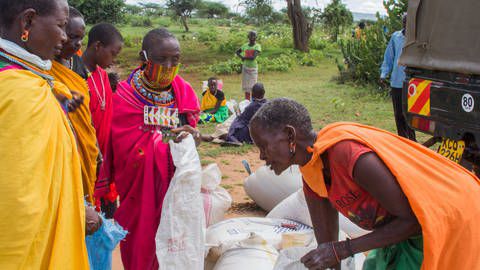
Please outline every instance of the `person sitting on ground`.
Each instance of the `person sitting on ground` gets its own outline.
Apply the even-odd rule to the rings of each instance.
[[[340,268],[340,261],[355,254],[371,250],[362,269],[478,269],[480,248],[478,218],[480,214],[480,179],[456,163],[421,145],[389,132],[377,128],[354,123],[339,122],[326,126],[317,133],[313,129],[309,113],[305,107],[290,99],[282,98],[272,100],[264,105],[250,121],[250,131],[253,140],[260,150],[260,157],[278,175],[294,164],[299,165],[304,181],[304,191],[313,225],[318,247],[304,256],[300,261],[309,269]],[[352,240],[338,241],[339,226],[338,219],[339,212],[359,226],[373,232]]]
[[[69,124],[69,120],[56,95],[61,95],[69,99],[72,95],[66,86],[48,74],[55,55],[59,54],[67,37],[65,30],[69,16],[68,4],[66,0],[0,0],[0,7],[0,158],[0,270],[23,269],[90,269],[85,241],[86,213],[83,196],[80,159],[77,149],[75,136]]]
[[[208,89],[203,92],[202,95],[201,109],[202,113],[200,117],[200,123],[214,122],[221,123],[227,119],[229,115],[229,111],[226,105],[226,100],[224,92],[218,88],[218,82],[216,77],[212,77],[208,79]]]
[[[77,138],[77,144],[80,157],[84,195],[86,200],[92,204],[94,203],[93,197],[94,188],[97,177],[97,163],[99,152],[95,130],[92,124],[92,120],[89,107],[90,99],[89,90],[86,81],[71,69],[72,57],[76,56],[76,52],[80,49],[85,33],[85,23],[82,14],[74,8],[70,6],[69,11],[69,19],[66,28],[67,40],[64,44],[60,55],[56,56],[55,61],[52,62],[52,68],[49,73],[57,80],[61,82],[67,86],[71,92],[77,92],[82,96],[82,101],[75,110],[69,110],[68,115]]]
[[[99,167],[98,177],[95,187],[96,208],[101,208],[106,214],[107,218],[111,218],[115,209],[117,195],[112,176],[112,167],[111,126],[113,111],[113,104],[112,100],[113,94],[108,75],[105,69],[113,65],[115,59],[122,50],[123,42],[123,38],[118,29],[111,24],[107,23],[100,23],[92,27],[88,35],[88,41],[86,50],[82,53],[82,62],[85,64],[83,70],[79,70],[81,77],[86,77],[90,92],[90,108],[98,142],[103,161]]]
[[[256,83],[252,89],[252,101],[238,117],[236,117],[234,121],[230,127],[226,140],[227,143],[235,144],[239,144],[246,143],[251,144],[252,140],[250,136],[249,126],[248,126],[251,119],[258,110],[266,103],[266,99],[264,98],[265,92],[264,87],[262,83]]]

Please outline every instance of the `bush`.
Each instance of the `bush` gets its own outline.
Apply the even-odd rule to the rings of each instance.
[[[135,16],[130,19],[130,22],[131,26],[136,27],[152,27],[153,25],[153,23],[150,18],[146,17],[141,17]]]
[[[217,41],[218,39],[218,33],[216,29],[212,27],[209,28],[205,30],[201,30],[197,33],[194,34],[194,35],[198,40],[200,42],[208,43]]]
[[[385,50],[387,43],[387,38],[383,32],[383,27],[379,22],[365,30],[365,39],[355,39],[349,38],[340,40],[339,44],[344,58],[344,63],[336,62],[340,72],[340,81],[355,81],[363,84],[370,83],[377,83],[380,75],[380,67],[383,60],[383,53]]]
[[[209,69],[212,72],[219,75],[228,75],[237,73],[241,73],[242,64],[241,60],[237,57],[233,58],[223,62],[219,62],[210,66]]]

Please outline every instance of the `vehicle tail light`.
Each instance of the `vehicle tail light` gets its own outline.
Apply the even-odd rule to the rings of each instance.
[[[411,122],[411,126],[416,129],[422,131],[433,134],[435,130],[435,123],[434,121],[419,117],[415,116],[413,116]]]

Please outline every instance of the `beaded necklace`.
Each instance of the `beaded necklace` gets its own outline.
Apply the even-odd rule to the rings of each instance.
[[[156,91],[150,88],[143,78],[143,70],[137,70],[133,75],[131,79],[130,84],[137,94],[138,94],[147,101],[157,106],[170,108],[174,106],[175,102],[175,98],[174,96],[172,86],[168,90],[160,91]]]

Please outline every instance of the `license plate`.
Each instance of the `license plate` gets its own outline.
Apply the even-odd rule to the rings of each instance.
[[[457,163],[459,163],[463,154],[465,147],[465,142],[460,140],[461,141],[457,141],[444,138],[440,146],[437,151],[438,153],[447,158]]]

